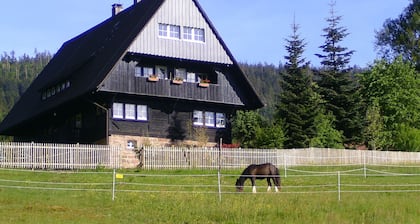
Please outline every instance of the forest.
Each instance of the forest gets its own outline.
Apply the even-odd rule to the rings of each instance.
[[[378,150],[420,151],[420,12],[420,0],[412,0],[398,18],[392,18],[384,21],[382,29],[376,32],[376,46],[379,50],[377,60],[368,68],[349,67],[349,61],[354,51],[341,45],[350,31],[340,25],[341,17],[332,13],[326,20],[326,25],[321,34],[326,40],[320,47],[317,56],[322,60],[320,65],[311,65],[305,58],[305,39],[299,35],[299,24],[292,24],[291,35],[285,38],[288,55],[284,55],[285,64],[276,65],[264,63],[252,64],[240,63],[240,66],[259,94],[266,106],[256,111],[238,111],[232,122],[234,143],[239,144],[243,147],[260,148],[295,148],[318,147],[341,148],[360,148]],[[33,55],[16,56],[14,52],[3,52],[0,61],[0,122],[4,118],[32,81],[38,75],[53,56],[50,52],[39,52],[35,50]],[[0,140],[10,140],[3,136]]]

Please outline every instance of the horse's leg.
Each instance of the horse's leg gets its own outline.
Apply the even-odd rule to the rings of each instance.
[[[271,191],[271,187],[272,185],[271,184],[270,177],[267,177],[267,183],[268,185],[267,192]]]
[[[273,178],[275,186],[275,192],[278,192],[280,187],[280,177],[276,177],[274,178]]]
[[[257,191],[256,192],[255,180],[256,178],[255,177],[251,177],[252,189],[252,193],[256,193]]]

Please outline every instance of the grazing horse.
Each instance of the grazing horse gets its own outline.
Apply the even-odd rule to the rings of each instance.
[[[279,172],[277,167],[270,163],[267,163],[263,164],[252,164],[247,167],[242,173],[240,177],[237,179],[236,184],[237,191],[238,191],[242,192],[244,183],[248,177],[251,181],[252,185],[252,192],[256,194],[256,190],[255,181],[257,179],[267,179],[268,188],[267,191],[271,191],[271,183],[270,179],[272,179],[275,185],[275,192],[278,192],[280,188],[281,182]]]

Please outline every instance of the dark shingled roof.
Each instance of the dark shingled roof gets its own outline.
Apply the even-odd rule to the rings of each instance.
[[[64,43],[49,63],[33,82],[21,98],[15,105],[0,125],[0,134],[11,134],[16,126],[20,126],[42,114],[65,103],[75,99],[96,90],[98,86],[102,82],[113,67],[124,55],[127,49],[165,0],[143,0],[124,10],[76,37]],[[201,7],[196,0],[192,0],[197,6],[216,35],[222,45],[234,63],[235,68],[242,75],[243,87],[250,90],[255,99],[250,101],[254,104],[249,106],[249,108],[258,108],[263,106],[263,104],[248,80],[239,67],[236,61],[216,30]],[[50,87],[67,81],[68,79],[71,84],[70,88],[61,92],[59,97],[53,97],[47,100],[42,100],[42,92]]]

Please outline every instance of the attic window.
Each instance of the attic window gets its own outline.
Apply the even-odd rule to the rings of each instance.
[[[183,27],[183,39],[185,40],[201,42],[205,42],[204,31],[204,29],[191,27]]]
[[[41,96],[42,96],[42,100],[47,100],[47,99],[52,97],[56,95],[69,88],[70,88],[70,82],[71,81],[68,80],[64,81],[55,85],[50,86],[42,91]]]
[[[181,35],[180,28],[181,27],[176,25],[162,24],[160,22],[159,27],[159,37],[169,38],[174,39],[180,39]]]

